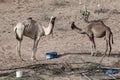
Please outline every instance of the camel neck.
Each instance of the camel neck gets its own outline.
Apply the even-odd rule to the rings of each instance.
[[[52,30],[54,25],[50,22],[48,26],[49,27],[43,27],[45,34],[45,35],[49,35],[50,34]]]

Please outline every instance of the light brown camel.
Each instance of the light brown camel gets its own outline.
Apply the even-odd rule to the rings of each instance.
[[[22,56],[21,58],[21,53],[20,49],[21,47],[21,43],[23,39],[23,35],[24,36],[28,37],[34,40],[33,48],[32,55],[31,59],[34,60],[36,60],[36,53],[38,44],[41,37],[44,36],[51,34],[53,34],[53,30],[55,22],[56,17],[53,17],[53,15],[50,19],[50,21],[48,27],[45,27],[40,24],[36,21],[31,18],[33,17],[31,17],[26,20],[22,22],[16,23],[18,24],[14,27],[14,31],[16,35],[16,40],[17,38],[18,42],[17,48],[18,54],[21,60],[23,60]]]
[[[75,25],[75,22],[72,22],[71,26],[72,30],[76,30],[78,33],[82,34],[86,34],[89,38],[91,42],[92,46],[91,50],[91,54],[92,56],[97,55],[96,46],[95,41],[95,37],[98,38],[100,38],[105,37],[106,43],[106,47],[105,54],[104,54],[105,56],[108,50],[108,56],[110,55],[112,49],[111,42],[113,43],[113,35],[110,28],[103,23],[103,21],[94,21],[92,22],[83,30],[79,28]],[[108,49],[108,47],[109,48],[109,52]],[[94,48],[94,52],[93,50]]]

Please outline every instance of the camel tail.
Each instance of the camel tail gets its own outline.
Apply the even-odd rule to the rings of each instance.
[[[15,31],[16,38],[18,41],[22,41],[22,38],[19,37],[17,33],[17,28],[14,28],[14,33]]]

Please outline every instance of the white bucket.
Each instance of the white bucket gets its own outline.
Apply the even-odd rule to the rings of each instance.
[[[18,78],[22,77],[22,71],[18,70],[17,72],[16,70],[16,77]]]

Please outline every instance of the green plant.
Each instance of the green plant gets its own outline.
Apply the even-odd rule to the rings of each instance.
[[[90,13],[86,7],[85,8],[84,10],[80,10],[80,14],[81,14],[83,19],[87,22],[88,22],[88,19],[90,15]]]
[[[114,14],[120,14],[120,11],[116,10],[118,9],[115,9],[111,10],[111,13]]]

